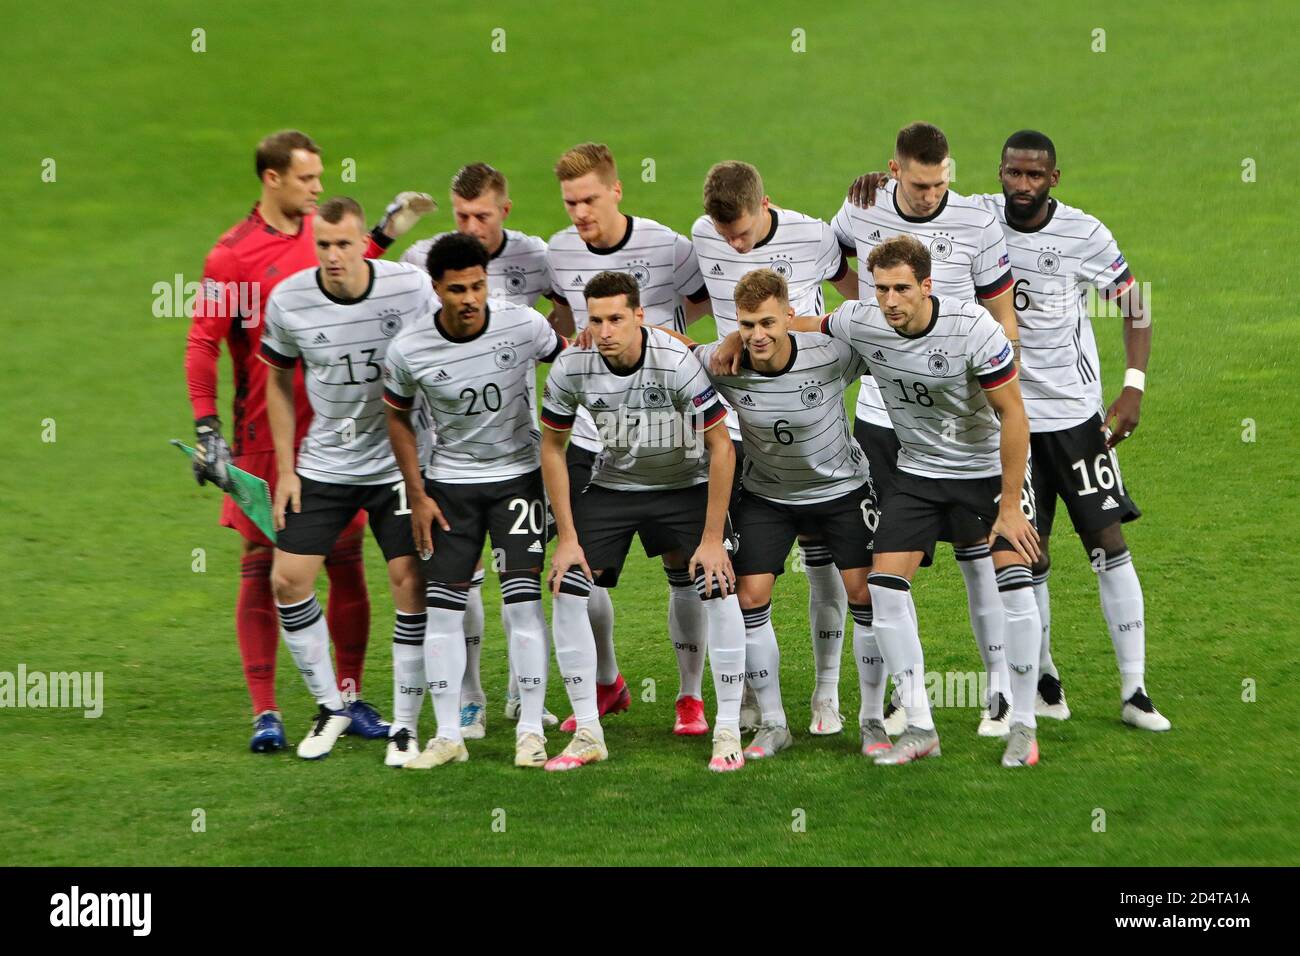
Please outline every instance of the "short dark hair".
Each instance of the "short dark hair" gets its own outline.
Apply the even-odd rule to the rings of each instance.
[[[329,198],[317,208],[317,216],[324,221],[333,224],[339,224],[345,215],[352,215],[356,217],[363,232],[366,231],[365,225],[366,221],[364,211],[360,203],[351,197],[343,196]]]
[[[779,305],[788,307],[789,300],[787,283],[783,277],[770,268],[759,268],[746,273],[737,283],[734,289],[733,296],[737,310],[752,312],[770,298],[775,298]]]
[[[724,161],[714,165],[707,174],[703,194],[704,209],[707,215],[718,223],[732,224],[743,215],[760,210],[764,193],[764,188],[761,176],[753,165],[739,161]]]
[[[283,130],[267,136],[260,141],[256,149],[255,156],[256,173],[260,181],[266,170],[273,170],[279,173],[285,173],[291,164],[293,151],[300,149],[318,155],[321,150],[308,135],[298,130]]]
[[[908,265],[912,270],[918,283],[931,276],[931,257],[925,246],[915,238],[909,235],[897,235],[875,246],[867,258],[867,269],[872,272],[876,268],[890,268],[901,265]]]
[[[490,190],[497,192],[503,201],[508,196],[506,179],[502,173],[486,163],[476,162],[462,167],[452,179],[450,187],[454,194],[468,200],[473,200]]]
[[[1005,142],[1002,152],[1004,157],[1008,149],[1046,152],[1052,168],[1056,167],[1056,153],[1053,141],[1043,133],[1036,130],[1023,129],[1013,133]]]
[[[459,271],[479,266],[486,270],[489,260],[489,253],[479,240],[467,234],[452,231],[436,240],[429,250],[426,261],[426,268],[433,281],[440,281],[447,271]]]
[[[628,273],[622,272],[602,271],[588,281],[584,288],[585,299],[606,298],[622,295],[626,296],[627,306],[634,309],[640,306],[639,289],[635,279]]]
[[[896,140],[895,155],[898,160],[912,160],[928,165],[939,165],[949,156],[949,146],[945,135],[937,126],[923,122],[914,122],[900,130]]]

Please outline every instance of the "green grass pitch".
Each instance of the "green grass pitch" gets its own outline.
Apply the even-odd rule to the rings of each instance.
[[[106,702],[98,720],[71,710],[0,709],[0,864],[1295,864],[1300,854],[1297,772],[1298,392],[1295,63],[1284,45],[1300,28],[1295,6],[1195,1],[1174,7],[1106,2],[1068,12],[997,4],[931,3],[921,11],[881,5],[754,3],[698,15],[694,4],[289,4],[47,5],[10,23],[4,58],[6,258],[0,573],[0,671],[103,671]],[[856,754],[856,736],[814,739],[805,732],[812,678],[803,575],[782,577],[776,602],[787,704],[798,742],[786,756],[721,778],[706,772],[707,742],[670,736],[677,671],[666,636],[664,579],[656,563],[636,557],[615,596],[620,663],[636,694],[632,711],[609,722],[610,762],[562,777],[513,769],[510,727],[499,714],[506,669],[495,584],[489,582],[484,664],[490,730],[467,764],[424,775],[386,771],[380,743],[347,740],[322,764],[248,754],[248,706],[233,629],[239,538],[217,525],[217,496],[196,486],[167,438],[193,435],[181,361],[187,320],[153,315],[155,282],[196,281],[208,248],[256,199],[251,147],[266,132],[292,125],[308,130],[324,148],[327,193],[357,195],[373,216],[398,188],[427,188],[444,204],[447,180],[462,163],[485,158],[511,177],[515,227],[546,236],[567,224],[550,166],[564,147],[588,139],[608,141],[620,161],[627,210],[688,229],[709,164],[730,157],[757,164],[776,203],[829,218],[853,176],[885,162],[898,127],[920,117],[942,125],[954,147],[960,192],[992,191],[1001,141],[1022,126],[1047,130],[1060,150],[1061,199],[1098,215],[1113,229],[1138,279],[1151,283],[1156,336],[1141,430],[1121,449],[1126,479],[1146,516],[1127,532],[1147,597],[1149,689],[1175,729],[1158,737],[1121,726],[1116,673],[1091,571],[1064,523],[1054,537],[1054,651],[1076,716],[1041,727],[1042,764],[1026,773],[999,768],[1000,743],[975,739],[976,710],[940,709],[943,758],[900,770],[872,767]],[[946,551],[916,587],[929,671],[977,670],[959,575]],[[374,618],[365,695],[389,711],[391,608],[376,547],[367,543]],[[291,739],[304,733],[312,706],[286,651],[280,652],[279,693]],[[1122,379],[1121,326],[1115,319],[1097,321],[1108,400]],[[841,696],[851,729],[858,702],[852,657],[846,649]],[[548,706],[568,712],[554,668]],[[446,207],[416,235],[451,226]],[[344,159],[355,160],[356,182],[339,182]],[[228,363],[222,363],[223,408],[232,398]]]

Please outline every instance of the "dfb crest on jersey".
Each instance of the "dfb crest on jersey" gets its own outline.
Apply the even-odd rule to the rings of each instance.
[[[815,384],[806,386],[802,390],[800,396],[802,403],[807,407],[812,408],[821,404],[824,397],[824,393],[822,388]]]
[[[500,369],[507,369],[513,367],[516,361],[517,355],[514,349],[507,346],[496,351],[494,355],[494,360]]]
[[[1053,249],[1047,249],[1038,256],[1037,264],[1038,271],[1044,274],[1053,275],[1057,273],[1060,267],[1060,258],[1058,252]]]
[[[728,526],[724,535],[724,539],[723,543],[724,549],[730,556],[734,557],[740,551],[740,533]]]
[[[793,265],[791,260],[784,256],[775,256],[769,263],[769,268],[784,279],[789,281],[793,273]]]
[[[380,328],[383,335],[387,337],[392,337],[400,330],[402,323],[400,313],[385,313],[380,316]]]
[[[656,385],[649,385],[644,388],[643,395],[643,401],[644,407],[650,408],[665,407],[668,403],[668,398],[663,388]]]
[[[504,273],[504,281],[507,291],[511,294],[522,294],[526,286],[526,274],[523,268],[518,266],[511,266],[506,269]]]
[[[930,247],[930,252],[932,259],[939,260],[946,260],[952,253],[952,243],[949,237],[938,235],[932,241]]]
[[[930,355],[928,361],[928,368],[931,374],[938,376],[946,375],[949,369],[949,364],[946,357],[942,354],[936,352]]]
[[[637,284],[639,289],[644,289],[649,285],[650,279],[650,264],[647,259],[629,260],[624,270],[633,277]]]

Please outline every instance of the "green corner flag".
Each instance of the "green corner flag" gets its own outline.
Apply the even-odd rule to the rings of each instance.
[[[272,502],[267,481],[232,465],[228,465],[227,470],[232,486],[230,493],[238,506],[273,543],[277,539],[272,518]],[[169,442],[192,458],[195,452],[194,448],[174,439]]]

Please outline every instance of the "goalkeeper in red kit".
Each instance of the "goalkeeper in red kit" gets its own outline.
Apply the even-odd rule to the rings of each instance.
[[[184,363],[197,434],[194,472],[200,484],[210,481],[228,491],[228,463],[267,480],[274,494],[277,470],[265,399],[267,368],[257,357],[262,330],[262,310],[277,282],[297,272],[318,266],[310,225],[322,187],[320,150],[307,134],[289,129],[265,137],[256,149],[256,170],[262,187],[259,200],[250,213],[219,239],[206,259],[201,293],[195,300]],[[254,714],[253,752],[270,752],[286,747],[283,724],[277,709],[274,685],[279,626],[271,585],[272,543],[227,496],[223,501],[221,524],[239,531],[244,539],[235,627]],[[339,685],[349,703],[350,733],[377,738],[387,737],[389,728],[375,709],[359,697],[368,636],[370,611],[362,560],[363,511],[339,538],[325,564],[330,581],[327,620],[335,647]],[[380,224],[371,232],[366,257],[381,257],[387,247],[435,204],[423,193],[402,193],[394,200]],[[227,445],[217,414],[217,367],[223,340],[231,354],[235,380],[231,442]],[[305,436],[312,416],[299,371],[296,381],[296,444]]]

